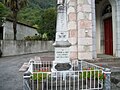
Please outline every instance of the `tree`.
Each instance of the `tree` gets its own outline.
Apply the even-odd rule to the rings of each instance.
[[[16,36],[17,32],[16,28],[17,26],[17,15],[18,13],[21,9],[22,8],[27,4],[27,0],[4,0],[4,4],[12,11],[13,23],[13,28],[14,36],[14,40],[16,40]]]
[[[56,9],[54,8],[50,8],[46,9],[42,14],[41,17],[41,21],[39,27],[40,25],[40,28],[38,32],[43,35],[45,33],[47,33],[49,40],[53,40],[55,38],[55,34],[56,22],[56,17],[57,13],[56,15]]]
[[[9,13],[8,10],[4,5],[4,3],[3,5],[0,1],[0,26],[1,26],[3,22],[2,23],[3,17],[7,17]]]
[[[58,0],[29,0],[29,5],[32,6],[36,7],[37,6],[39,8],[46,9],[51,7],[55,7],[56,5],[56,1]]]
[[[41,15],[43,10],[36,7],[30,7],[28,6],[26,7],[19,12],[18,14],[18,18],[17,18],[19,22],[24,23],[37,28],[40,27],[38,25],[41,19]]]

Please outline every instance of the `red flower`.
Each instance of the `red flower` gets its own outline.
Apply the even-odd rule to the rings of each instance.
[[[102,64],[99,65],[102,67]]]
[[[106,78],[106,74],[104,74],[104,78]]]

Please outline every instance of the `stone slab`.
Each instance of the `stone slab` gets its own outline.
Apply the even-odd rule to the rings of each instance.
[[[117,87],[119,87],[120,89],[120,81],[117,85]]]
[[[19,68],[19,72],[25,72],[28,68],[29,67],[28,63],[24,63],[20,69]]]

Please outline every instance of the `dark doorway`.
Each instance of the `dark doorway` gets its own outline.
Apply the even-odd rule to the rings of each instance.
[[[3,27],[0,27],[0,40],[3,40]]]
[[[113,55],[113,39],[112,26],[112,17],[105,19],[104,22],[104,34],[105,48],[105,54],[109,55]]]

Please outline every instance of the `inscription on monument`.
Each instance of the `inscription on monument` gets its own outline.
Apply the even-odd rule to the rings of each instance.
[[[69,49],[67,48],[56,48],[56,54],[55,52],[56,58],[56,60],[65,60],[63,61],[68,60],[69,60]]]

